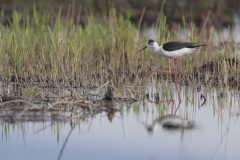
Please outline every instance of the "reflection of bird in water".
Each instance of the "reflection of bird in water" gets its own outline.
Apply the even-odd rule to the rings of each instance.
[[[179,116],[171,115],[166,115],[161,117],[160,117],[154,120],[153,123],[154,124],[148,125],[146,127],[148,132],[152,132],[156,131],[158,126],[161,125],[163,125],[161,126],[167,129],[192,129],[194,127],[195,123],[193,121],[189,120],[186,119]]]

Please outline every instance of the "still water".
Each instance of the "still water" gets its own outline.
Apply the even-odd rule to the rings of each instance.
[[[240,149],[239,91],[234,89],[222,88],[203,87],[198,92],[195,86],[187,87],[179,87],[179,93],[181,101],[179,106],[179,97],[173,85],[167,93],[171,93],[174,101],[166,102],[153,103],[145,99],[131,104],[115,104],[122,108],[120,112],[111,113],[111,115],[104,112],[88,119],[80,121],[76,120],[64,122],[40,121],[29,121],[13,123],[0,122],[0,131],[1,135],[0,146],[1,159],[6,160],[11,160],[15,159],[22,160],[49,160],[66,159],[77,160],[81,159],[86,160],[97,160],[101,159],[106,160],[136,160],[148,160],[171,159],[176,160],[209,159],[218,160],[225,159],[238,160],[240,156],[239,147]],[[193,129],[169,129],[163,128],[160,124],[155,128],[154,132],[148,132],[146,126],[152,124],[154,120],[165,114],[174,114],[196,122]],[[144,89],[150,94],[149,99],[153,99],[155,93],[160,93],[165,92],[162,85],[158,86],[153,85]],[[202,105],[204,98],[200,96],[203,95],[206,99],[206,103]],[[165,87],[172,84],[164,84]]]

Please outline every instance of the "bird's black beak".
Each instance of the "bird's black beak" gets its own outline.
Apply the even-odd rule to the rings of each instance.
[[[147,48],[147,46],[145,46],[145,47],[138,51],[139,52]]]

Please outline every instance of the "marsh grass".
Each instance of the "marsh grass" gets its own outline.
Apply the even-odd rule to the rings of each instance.
[[[137,86],[142,85],[146,82],[147,77],[146,72],[150,69],[159,69],[170,70],[170,61],[165,58],[155,56],[146,51],[140,54],[136,51],[146,44],[148,37],[143,37],[141,33],[130,20],[130,17],[117,14],[115,10],[111,9],[108,16],[100,19],[96,18],[92,13],[87,13],[87,23],[83,26],[77,24],[81,16],[81,10],[79,8],[77,18],[71,6],[68,8],[67,17],[62,17],[61,8],[57,14],[53,11],[39,10],[34,6],[32,12],[28,11],[21,15],[15,11],[9,27],[1,26],[0,35],[0,52],[1,76],[2,82],[14,82],[22,86],[32,83],[39,82],[45,87],[64,87],[100,86],[109,81],[116,85],[133,85]],[[207,45],[196,53],[190,56],[185,56],[179,59],[183,70],[183,77],[182,81],[196,82],[204,81],[204,83],[212,82],[216,79],[222,84],[227,84],[231,82],[238,85],[239,68],[237,55],[238,49],[235,43],[229,37],[229,40],[223,40],[220,33],[217,33],[214,27],[203,31],[192,23],[186,24],[183,17],[184,27],[169,28],[166,22],[166,17],[161,13],[156,22],[155,28],[157,28],[158,38],[156,39],[160,44],[172,40],[180,40],[202,42]],[[162,79],[166,75],[160,75],[156,77]],[[138,28],[145,29],[144,25],[139,25]]]

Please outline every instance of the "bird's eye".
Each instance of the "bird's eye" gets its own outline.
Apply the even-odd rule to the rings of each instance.
[[[153,45],[153,42],[152,41],[148,41],[148,45]]]
[[[148,45],[153,45],[154,41],[155,40],[150,39],[148,42]]]

